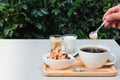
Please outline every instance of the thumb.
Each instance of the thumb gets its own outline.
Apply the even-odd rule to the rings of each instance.
[[[111,21],[116,20],[120,20],[120,13],[113,13],[111,14],[106,16],[106,20]]]

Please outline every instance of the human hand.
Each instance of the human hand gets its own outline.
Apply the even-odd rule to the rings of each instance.
[[[112,25],[113,29],[114,28],[120,29],[120,4],[118,5],[113,7],[108,10],[104,15],[102,19],[103,21],[106,20],[107,20],[107,24],[106,22],[105,27],[107,27],[111,25]]]

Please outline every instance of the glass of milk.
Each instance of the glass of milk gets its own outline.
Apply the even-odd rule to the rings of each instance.
[[[71,54],[71,53],[75,53],[76,47],[76,45],[77,35],[73,34],[67,34],[63,36],[64,40],[64,48],[66,53]]]

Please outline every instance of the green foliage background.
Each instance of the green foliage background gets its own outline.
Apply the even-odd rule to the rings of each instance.
[[[49,38],[50,35],[56,34],[60,34],[62,35],[70,33],[76,34],[78,37],[78,39],[87,39],[89,38],[88,33],[97,29],[98,27],[102,22],[102,17],[107,10],[111,7],[118,4],[119,2],[119,0],[1,0],[0,3],[0,38],[3,38],[8,39],[6,38],[15,39],[38,39]],[[100,30],[99,33],[99,38],[104,39],[116,39],[119,37],[120,33],[120,31],[110,27],[105,29],[105,28]]]

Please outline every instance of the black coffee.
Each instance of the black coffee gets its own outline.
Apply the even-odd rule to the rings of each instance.
[[[109,51],[107,50],[102,48],[92,47],[86,47],[81,49],[79,49],[85,52],[96,53],[103,53]]]

